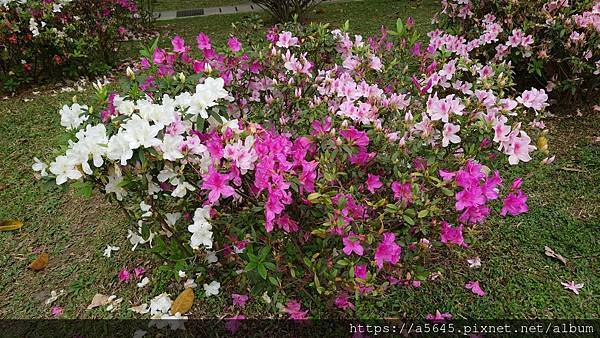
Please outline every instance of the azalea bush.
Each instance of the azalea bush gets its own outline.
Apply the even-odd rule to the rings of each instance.
[[[48,164],[37,159],[34,168],[41,177],[61,185],[69,182],[86,192],[96,188],[125,209],[135,225],[127,233],[133,249],[144,247],[162,257],[173,270],[197,274],[208,296],[219,292],[220,280],[235,281],[240,293],[249,288],[254,295],[273,291],[291,298],[314,293],[325,295],[341,309],[351,309],[353,296],[382,294],[391,285],[417,285],[431,277],[426,264],[431,253],[445,247],[459,251],[471,242],[464,229],[483,223],[493,213],[511,218],[529,210],[521,178],[508,183],[502,176],[509,167],[543,157],[547,151],[543,119],[548,97],[542,88],[515,93],[512,68],[504,61],[482,64],[464,50],[474,42],[432,33],[429,46],[421,43],[411,24],[399,20],[396,28],[368,38],[350,34],[348,27],[331,31],[322,25],[273,27],[260,37],[250,36],[230,37],[225,46],[215,46],[207,35],[200,33],[192,45],[176,35],[168,48],[154,45],[145,49],[136,70],[128,70],[117,92],[98,84],[96,99],[63,106],[59,115],[72,140]],[[292,298],[283,310],[292,318],[305,318],[308,312]]]
[[[511,60],[518,74],[525,79],[537,80],[550,90],[555,89],[559,93],[568,92],[588,97],[591,91],[597,87],[600,73],[600,0],[571,1],[567,0],[546,0],[524,1],[496,0],[442,0],[442,12],[438,16],[440,26],[448,32],[462,38],[471,39],[482,36],[471,49],[479,46],[477,56],[481,60]]]
[[[2,19],[0,30],[0,80],[4,90],[12,91],[28,83],[65,76],[92,75],[102,73],[113,63],[120,41],[131,38],[140,28],[138,18],[136,2],[128,0],[71,0],[17,1],[10,0],[0,2],[0,15]]]

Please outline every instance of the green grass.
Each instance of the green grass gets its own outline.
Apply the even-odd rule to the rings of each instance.
[[[372,318],[387,317],[420,317],[437,310],[450,312],[457,318],[597,318],[600,311],[600,274],[598,269],[600,256],[600,145],[600,116],[591,109],[582,109],[591,112],[583,117],[554,118],[549,121],[551,150],[558,155],[555,164],[539,168],[526,180],[525,187],[530,196],[530,212],[519,217],[503,219],[496,218],[466,234],[472,243],[469,249],[457,252],[437,251],[429,269],[443,272],[440,280],[424,283],[419,290],[393,286],[384,297],[357,301],[357,316]],[[139,252],[132,253],[125,237],[130,226],[120,211],[106,203],[99,194],[89,200],[79,197],[72,191],[35,182],[30,168],[34,156],[49,159],[61,142],[58,108],[72,99],[73,93],[44,92],[40,95],[27,94],[0,102],[0,181],[0,219],[22,219],[25,227],[17,231],[0,233],[0,269],[2,273],[0,280],[0,318],[50,318],[50,306],[43,304],[51,290],[63,289],[68,292],[54,304],[64,307],[66,318],[132,318],[129,308],[165,290],[176,294],[182,287],[154,268],[149,274],[153,283],[147,289],[138,290],[133,283],[120,284],[115,277],[121,268],[141,265],[150,268],[158,266],[152,255]],[[352,29],[363,34],[377,33],[381,24],[392,26],[397,18],[412,15],[421,31],[427,31],[436,1],[410,2],[406,1],[374,0],[323,6],[309,17],[310,21],[329,22],[338,27],[349,17]],[[199,30],[210,33],[215,42],[222,42],[233,30],[230,25],[246,16],[240,14],[187,19],[157,23],[164,40],[178,33],[191,43]],[[225,291],[221,296],[196,302],[193,313],[195,318],[233,315],[229,297]],[[85,311],[86,307],[97,292],[125,298],[118,313],[108,313],[100,309]],[[277,314],[276,300],[269,306],[253,298],[244,313],[248,317],[267,317]],[[35,273],[25,268],[40,249],[50,253],[50,264],[45,270]],[[479,280],[488,297],[478,298],[463,288],[468,280]],[[306,302],[314,316],[341,315],[331,311],[331,305]],[[560,282],[571,280],[586,284],[579,296],[561,288]],[[545,244],[569,259],[567,266],[542,254]],[[120,246],[121,250],[111,258],[101,257],[107,243]],[[465,260],[476,255],[481,257],[483,266],[477,270],[468,268]],[[511,168],[511,175],[516,176],[540,165],[533,164],[529,167]],[[91,91],[77,94],[83,103]],[[232,283],[222,288],[232,290],[237,286]]]
[[[232,6],[250,2],[247,0],[155,0],[154,11],[167,11],[174,10],[193,9],[200,8],[217,7]]]

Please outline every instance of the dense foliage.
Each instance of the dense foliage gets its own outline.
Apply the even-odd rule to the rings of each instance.
[[[11,91],[31,82],[65,76],[94,75],[105,71],[114,60],[120,41],[128,38],[139,28],[136,2],[128,0],[43,0],[39,1],[25,0],[0,0],[0,14],[2,21],[0,28],[0,81],[4,90]]]
[[[463,231],[494,213],[513,217],[527,211],[527,196],[521,189],[522,179],[506,183],[501,176],[507,168],[546,153],[543,118],[548,96],[542,88],[514,93],[513,72],[506,61],[496,60],[483,65],[466,50],[475,43],[433,31],[428,47],[421,44],[410,19],[405,23],[399,20],[396,29],[368,38],[349,34],[348,27],[331,31],[322,25],[272,27],[263,39],[230,37],[225,47],[215,46],[207,35],[200,33],[193,46],[174,36],[171,48],[147,47],[137,70],[129,70],[119,92],[109,92],[106,86],[97,86],[97,99],[63,106],[60,121],[72,138],[49,165],[39,161],[33,165],[40,175],[59,184],[71,182],[85,191],[95,187],[128,210],[136,225],[128,232],[132,247],[147,246],[179,270],[198,273],[200,282],[209,282],[212,277],[232,279],[258,294],[270,289],[293,298],[305,287],[332,298],[340,309],[352,309],[351,296],[382,294],[391,284],[416,285],[430,276],[425,263],[430,254],[444,245],[458,250],[469,245],[470,239]],[[307,316],[299,304],[291,300],[285,310],[293,319]],[[212,292],[220,286],[215,282],[204,286]]]
[[[486,47],[478,49],[477,57],[484,62],[488,60],[511,60],[519,77],[539,80],[549,90],[555,89],[559,93],[568,92],[581,95],[598,95],[590,92],[598,87],[600,75],[600,1],[596,0],[571,1],[567,0],[539,0],[523,1],[501,0],[442,0],[443,9],[438,18],[441,27],[461,38],[472,39],[479,36],[484,38],[476,44]]]
[[[324,0],[252,0],[252,2],[258,5],[270,13],[272,17],[280,22],[285,22],[292,21],[294,17],[298,18],[302,18],[311,10]]]

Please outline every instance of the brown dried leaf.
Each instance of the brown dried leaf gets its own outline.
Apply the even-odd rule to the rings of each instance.
[[[21,228],[23,224],[21,221],[17,220],[6,220],[1,222],[0,223],[0,231],[10,231],[17,230]]]
[[[567,264],[567,260],[562,256],[561,255],[554,252],[550,247],[546,246],[544,247],[545,253],[544,251],[545,255],[556,259],[560,261],[564,264],[566,265]]]
[[[29,268],[35,271],[39,271],[43,269],[48,265],[49,257],[47,253],[43,251],[29,266]]]
[[[170,311],[173,316],[177,313],[183,314],[182,315],[190,310],[193,304],[195,295],[191,288],[187,288],[181,293],[179,295],[172,304]]]
[[[97,307],[106,305],[112,302],[112,300],[116,298],[116,296],[109,296],[97,293],[93,298],[91,302],[88,306],[87,309],[89,310]]]

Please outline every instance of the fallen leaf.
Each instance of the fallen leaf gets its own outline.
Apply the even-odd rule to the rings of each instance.
[[[112,302],[112,300],[116,298],[116,296],[115,295],[109,296],[97,293],[93,298],[90,304],[88,305],[87,309],[89,310],[97,307],[106,305]]]
[[[39,271],[45,268],[48,264],[49,257],[47,253],[43,252],[29,265],[29,268],[35,271]]]
[[[10,231],[17,230],[21,228],[23,224],[21,221],[17,220],[6,220],[1,222],[0,223],[0,231]]]
[[[139,314],[145,314],[149,312],[149,309],[147,303],[143,303],[143,304],[129,308],[129,310]]]
[[[560,261],[564,264],[566,265],[567,264],[567,260],[562,256],[561,255],[554,252],[553,249],[547,246],[544,246],[545,254],[545,255],[556,259]]]
[[[65,290],[61,289],[58,293],[54,290],[51,291],[51,295],[45,302],[45,304],[49,305],[58,299],[58,297],[62,296],[64,294]]]
[[[190,288],[186,288],[175,300],[171,306],[170,312],[173,316],[177,313],[183,314],[189,311],[193,305],[194,299],[194,291]]]

